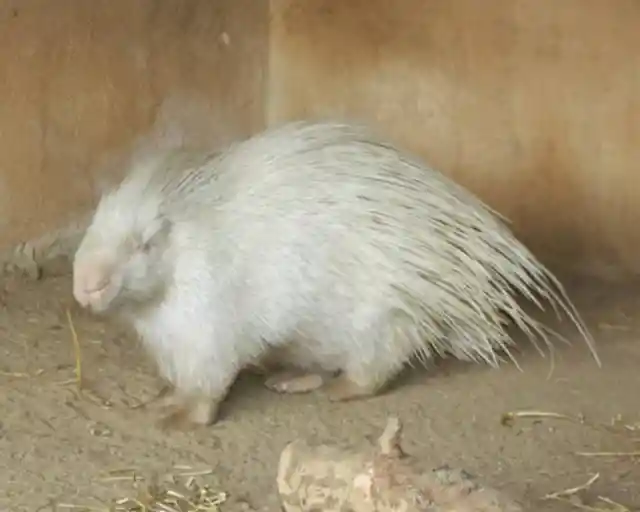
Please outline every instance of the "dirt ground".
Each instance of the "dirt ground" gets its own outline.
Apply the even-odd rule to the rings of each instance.
[[[590,284],[569,288],[573,298],[598,340],[603,366],[600,370],[579,338],[570,346],[559,344],[552,375],[549,361],[524,343],[518,358],[523,371],[508,363],[498,370],[450,361],[441,362],[434,371],[411,371],[392,391],[378,398],[346,404],[330,404],[320,395],[281,396],[264,389],[258,376],[248,375],[240,378],[225,406],[221,422],[212,427],[190,432],[164,432],[155,427],[153,413],[131,407],[157,394],[158,384],[153,368],[129,333],[112,323],[93,318],[73,305],[68,277],[60,276],[37,282],[14,278],[7,280],[0,313],[0,511],[55,511],[55,503],[99,506],[99,502],[132,494],[132,482],[103,480],[109,470],[134,468],[142,475],[173,472],[178,464],[213,472],[203,480],[230,494],[222,510],[280,510],[275,491],[275,469],[280,450],[298,435],[321,440],[359,443],[378,436],[389,414],[397,414],[404,423],[404,450],[434,466],[445,464],[463,467],[488,483],[534,503],[531,510],[546,511],[573,510],[572,504],[538,500],[549,493],[584,483],[596,472],[601,476],[584,498],[593,501],[600,495],[635,509],[640,506],[640,469],[631,455],[585,456],[577,452],[634,452],[633,424],[640,421],[637,396],[640,362],[639,330],[640,286],[630,285],[623,289]],[[620,434],[559,420],[519,420],[509,428],[500,424],[502,414],[513,410],[542,410],[586,417],[589,422],[610,424],[616,416],[630,428],[619,427]],[[82,350],[82,370],[93,392],[79,397],[74,386],[74,351],[65,311],[70,306]]]

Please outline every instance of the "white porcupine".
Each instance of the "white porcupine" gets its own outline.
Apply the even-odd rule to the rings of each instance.
[[[512,234],[497,215],[472,194],[412,156],[375,137],[363,126],[331,121],[297,121],[266,130],[219,153],[171,149],[134,162],[130,173],[119,185],[103,196],[74,259],[74,295],[80,304],[97,312],[117,312],[131,321],[167,379],[174,384],[173,413],[193,423],[209,424],[216,420],[219,405],[241,369],[279,347],[279,356],[301,369],[317,368],[342,374],[326,385],[330,397],[342,400],[376,394],[413,358],[425,360],[448,353],[459,359],[496,365],[513,341],[505,330],[507,317],[532,339],[548,341],[550,331],[525,313],[515,299],[517,291],[535,301],[546,300],[563,310],[576,324],[600,364],[592,339],[558,281]]]

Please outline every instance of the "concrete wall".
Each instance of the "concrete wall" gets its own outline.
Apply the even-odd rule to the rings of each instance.
[[[53,231],[78,218],[94,202],[96,180],[101,179],[102,161],[150,129],[161,107],[165,117],[181,112],[182,117],[197,113],[199,118],[186,120],[193,132],[219,141],[247,135],[263,126],[263,79],[267,48],[268,1],[250,0],[4,0],[0,1],[0,213],[0,250],[33,240],[38,250],[51,250],[50,245],[61,241]]]
[[[433,165],[455,177],[512,220],[523,241],[557,268],[618,277],[640,271],[640,65],[640,2],[633,0],[389,0],[271,0],[270,70],[268,114],[269,123],[309,116],[343,116],[369,121],[395,141],[420,154]]]

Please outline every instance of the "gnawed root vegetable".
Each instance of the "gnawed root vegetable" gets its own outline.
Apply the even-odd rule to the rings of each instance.
[[[524,512],[523,506],[499,491],[483,486],[463,470],[458,470],[445,467],[429,470],[421,469],[416,460],[404,454],[400,445],[401,424],[397,418],[390,418],[377,446],[365,451],[357,451],[352,448],[344,449],[329,445],[311,445],[299,439],[286,446],[281,455],[278,468],[277,487],[285,512],[319,511],[392,512]]]

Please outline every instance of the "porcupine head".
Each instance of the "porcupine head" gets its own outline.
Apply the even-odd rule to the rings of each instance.
[[[126,179],[120,186],[105,193],[101,198],[92,219],[76,252],[73,264],[73,295],[80,305],[99,314],[121,311],[123,307],[143,306],[162,296],[166,283],[167,260],[166,255],[169,242],[170,222],[161,213],[162,196],[155,192],[149,182],[152,175],[152,163],[144,162],[149,168],[148,172],[137,173],[136,180]]]

